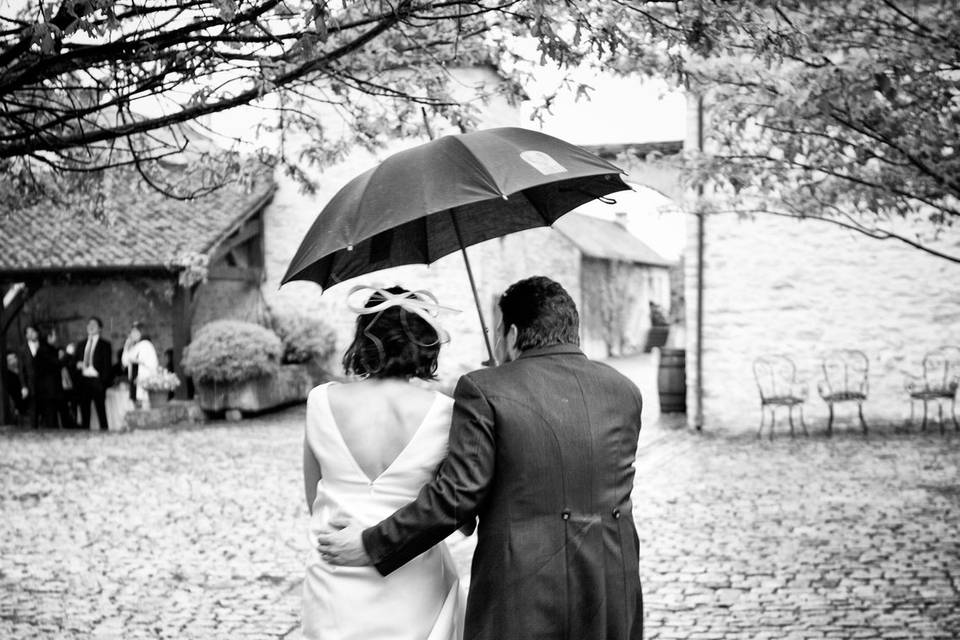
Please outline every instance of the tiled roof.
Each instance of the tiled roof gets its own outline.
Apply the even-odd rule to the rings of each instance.
[[[574,212],[570,212],[558,219],[553,226],[572,242],[583,254],[589,257],[630,262],[641,264],[667,267],[673,265],[670,261],[658,254],[618,223]]]
[[[104,219],[94,219],[91,215],[57,211],[47,204],[0,214],[0,272],[45,271],[126,268],[158,268],[174,264],[185,254],[210,252],[232,227],[267,202],[274,189],[272,178],[265,170],[250,190],[233,184],[189,202],[167,198],[142,182],[113,179],[105,190]]]

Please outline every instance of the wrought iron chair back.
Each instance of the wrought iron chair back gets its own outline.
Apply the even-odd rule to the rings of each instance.
[[[950,414],[956,430],[960,431],[960,425],[955,412],[957,390],[960,385],[960,346],[943,346],[925,354],[922,363],[922,377],[908,375],[905,387],[910,397],[910,418],[908,424],[912,424],[914,420],[914,401],[923,402],[923,418],[921,429],[925,429],[928,421],[928,403],[935,401],[938,407],[940,432],[945,433],[942,402],[946,400],[950,400]]]
[[[818,388],[822,397],[826,399],[830,397],[838,399],[853,399],[857,397],[866,398],[869,392],[869,362],[867,357],[862,351],[850,349],[841,349],[825,353],[822,357],[822,370],[825,377]]]
[[[827,431],[829,436],[832,432],[832,425],[834,417],[834,404],[845,402],[856,402],[860,421],[864,434],[867,434],[868,427],[863,415],[863,404],[869,393],[869,360],[863,352],[855,349],[836,349],[823,354],[822,359],[823,380],[818,383],[818,391],[821,397],[828,405],[829,413]]]
[[[802,406],[807,397],[807,388],[805,383],[797,379],[796,366],[788,356],[781,354],[759,356],[755,359],[752,366],[761,401],[761,420],[758,437],[762,436],[762,431],[765,424],[766,410],[771,413],[770,436],[772,440],[775,424],[777,407],[787,407],[791,436],[794,432],[793,413],[794,406],[798,408],[802,427],[806,435],[807,431],[803,418]]]
[[[786,355],[777,354],[761,356],[755,359],[753,363],[753,372],[763,404],[775,399],[789,397],[797,384],[796,367],[792,360]]]
[[[926,354],[923,360],[923,376],[926,389],[932,391],[938,391],[955,394],[960,383],[960,347],[954,346],[944,346]]]

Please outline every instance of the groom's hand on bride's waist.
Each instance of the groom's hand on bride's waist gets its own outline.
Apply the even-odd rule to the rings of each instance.
[[[317,535],[317,548],[321,556],[327,563],[342,566],[367,566],[372,564],[362,542],[362,528],[355,524],[336,523],[330,522],[332,528],[320,531]]]

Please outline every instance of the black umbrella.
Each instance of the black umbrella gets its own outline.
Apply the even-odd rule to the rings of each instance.
[[[519,128],[498,128],[445,137],[393,155],[345,185],[322,210],[304,238],[281,283],[297,280],[313,281],[325,288],[351,278],[390,267],[408,264],[429,264],[457,250],[462,250],[491,361],[493,354],[465,247],[524,229],[550,225],[565,213],[589,201],[629,188],[620,177],[622,170],[586,150],[546,134]]]

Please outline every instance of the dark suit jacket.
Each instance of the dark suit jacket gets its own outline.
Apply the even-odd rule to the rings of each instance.
[[[99,374],[98,376],[104,388],[108,387],[112,384],[113,378],[113,373],[112,350],[111,343],[100,336],[96,343],[92,357],[92,364]],[[77,349],[75,355],[77,362],[83,363],[87,342],[87,338],[77,344]],[[79,379],[83,380],[82,371]]]
[[[24,347],[21,355],[22,369],[24,376],[23,385],[27,387],[32,398],[39,399],[46,399],[59,397],[63,391],[61,381],[59,362],[56,351],[47,344],[40,342],[35,356],[31,353],[29,347]]]
[[[25,407],[25,403],[21,394],[23,385],[20,377],[18,373],[9,369],[4,364],[3,371],[4,388],[11,399],[18,412],[22,412]]]
[[[574,346],[560,345],[526,351],[514,362],[464,375],[457,385],[448,454],[434,481],[424,487],[415,501],[363,533],[364,546],[381,574],[387,574],[437,543],[473,516],[479,516],[478,541],[473,561],[464,640],[575,639],[640,640],[642,636],[642,604],[638,567],[638,543],[630,502],[642,403],[636,385],[608,366],[590,361]]]

